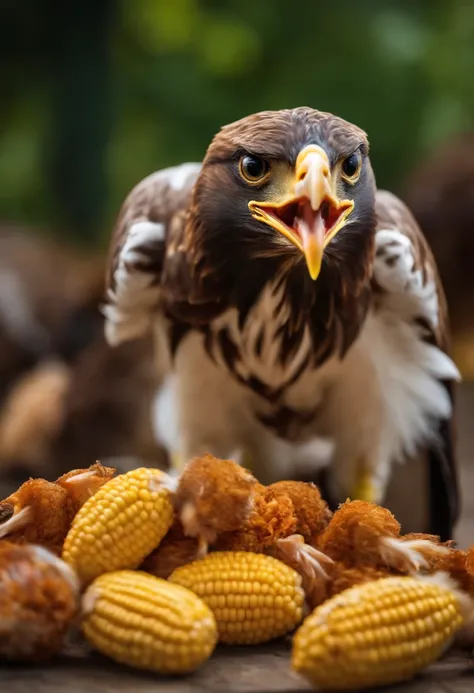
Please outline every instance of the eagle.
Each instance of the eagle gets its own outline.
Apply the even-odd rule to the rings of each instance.
[[[365,131],[339,117],[307,107],[283,110],[259,112],[222,127],[211,142],[202,162],[187,163],[155,172],[136,185],[122,204],[110,242],[104,307],[106,339],[112,345],[153,335],[159,363],[167,374],[156,404],[156,429],[173,453],[183,460],[207,452],[223,458],[250,459],[254,473],[263,478],[287,478],[299,464],[327,465],[327,496],[334,505],[350,497],[384,504],[395,468],[402,468],[409,473],[396,495],[402,506],[426,503],[426,513],[409,530],[430,532],[450,540],[460,511],[453,433],[454,388],[460,374],[449,355],[448,318],[444,294],[429,246],[408,208],[393,194],[377,189]],[[415,468],[423,472],[409,476]]]

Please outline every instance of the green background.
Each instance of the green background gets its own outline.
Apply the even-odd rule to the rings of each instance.
[[[0,48],[0,218],[30,225],[88,245],[104,243],[123,197],[138,180],[153,170],[186,160],[200,160],[211,137],[221,125],[258,110],[307,105],[337,113],[368,131],[379,185],[398,191],[407,175],[427,153],[453,134],[472,128],[474,114],[474,3],[467,0],[368,0],[329,2],[294,0],[65,0],[3,0],[0,6],[1,43]]]

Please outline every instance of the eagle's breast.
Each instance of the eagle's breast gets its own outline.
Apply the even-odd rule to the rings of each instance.
[[[302,324],[289,335],[290,308],[285,299],[283,284],[277,281],[268,281],[244,321],[237,307],[230,308],[210,324],[206,337],[206,344],[210,355],[240,381],[262,396],[270,400],[277,400],[282,392],[301,377],[310,366],[312,351],[311,339],[308,327]]]
[[[266,283],[244,321],[236,306],[227,310],[207,327],[205,333],[205,346],[209,356],[252,394],[251,402],[254,413],[265,425],[275,430],[285,438],[300,437],[302,428],[313,422],[323,396],[326,366],[316,367],[314,345],[309,325],[303,320],[295,322],[292,318],[283,283],[276,278]]]

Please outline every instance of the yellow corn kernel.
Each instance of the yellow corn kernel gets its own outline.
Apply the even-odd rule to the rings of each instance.
[[[173,519],[173,509],[170,492],[167,486],[169,478],[164,472],[154,469],[138,468],[111,480],[107,483],[83,505],[75,517],[64,544],[63,558],[76,572],[82,583],[88,583],[103,573],[116,570],[137,568],[148,554],[156,548],[170,527]]]
[[[292,667],[314,685],[329,690],[353,690],[397,682],[411,677],[431,662],[435,661],[449,644],[454,633],[462,625],[461,603],[456,594],[440,580],[421,580],[410,577],[388,577],[351,588],[337,595],[320,606],[305,620],[294,636],[292,658]]]
[[[208,555],[203,559],[178,568],[169,577],[170,581],[188,588],[202,598],[213,612],[216,618],[220,641],[229,644],[253,644],[265,642],[290,632],[298,625],[302,618],[304,598],[300,574],[273,557],[247,552],[215,552]]]
[[[216,622],[211,610],[195,594],[181,587],[139,571],[120,571],[99,576],[88,588],[83,599],[84,618],[82,624],[83,633],[93,647],[115,661],[140,669],[146,669],[165,674],[187,673],[196,669],[211,656],[217,642]]]

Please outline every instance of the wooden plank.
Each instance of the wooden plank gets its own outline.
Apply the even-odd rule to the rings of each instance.
[[[289,664],[289,642],[284,642],[256,648],[219,648],[212,659],[197,672],[186,677],[170,678],[145,673],[141,674],[124,667],[120,667],[97,655],[89,654],[62,657],[49,666],[35,667],[11,666],[0,671],[0,690],[10,693],[29,693],[33,690],[37,693],[83,693],[168,693],[198,693],[202,691],[209,693],[298,693],[310,690],[310,686],[291,671]]]
[[[289,643],[277,643],[256,648],[220,648],[211,660],[196,673],[187,677],[171,678],[133,671],[115,664],[97,655],[84,655],[64,656],[47,666],[36,667],[10,666],[0,669],[0,689],[6,693],[105,693],[302,693],[312,690],[310,686],[290,670]],[[430,667],[421,675],[409,682],[379,689],[372,689],[374,693],[471,693],[474,689],[474,667],[466,653],[452,652],[445,658]]]

